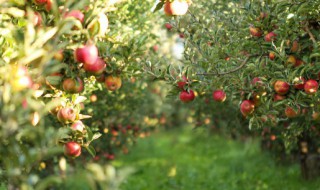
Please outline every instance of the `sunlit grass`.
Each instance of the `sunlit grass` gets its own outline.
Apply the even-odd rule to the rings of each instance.
[[[281,166],[275,163],[273,159],[266,153],[262,153],[260,149],[258,140],[248,140],[244,143],[236,141],[228,140],[217,135],[207,135],[202,132],[197,132],[189,130],[181,131],[177,130],[164,133],[160,133],[145,139],[139,141],[138,145],[133,149],[129,155],[122,156],[119,160],[114,163],[117,167],[128,166],[135,166],[136,172],[127,179],[121,186],[121,190],[169,190],[173,189],[178,190],[212,190],[216,189],[220,190],[245,189],[243,190],[254,189],[308,190],[320,189],[320,179],[316,181],[305,181],[301,179],[298,165],[285,166]]]

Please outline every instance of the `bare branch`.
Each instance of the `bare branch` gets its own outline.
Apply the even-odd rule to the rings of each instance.
[[[304,28],[310,37],[310,38],[314,44],[317,44],[316,40],[314,36],[310,30],[307,24],[306,24]]]

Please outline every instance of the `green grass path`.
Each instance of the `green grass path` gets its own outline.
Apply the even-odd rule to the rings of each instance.
[[[277,190],[320,190],[320,179],[316,181],[305,181],[300,178],[299,165],[289,166],[278,166],[269,155],[260,151],[258,141],[248,141],[244,143],[228,140],[217,135],[209,136],[202,132],[189,130],[183,131],[168,131],[164,133],[159,133],[145,139],[140,139],[137,145],[131,149],[131,153],[122,157],[113,163],[118,167],[125,167],[133,166],[137,171],[129,177],[121,186],[121,190],[243,190],[260,190],[264,189]]]

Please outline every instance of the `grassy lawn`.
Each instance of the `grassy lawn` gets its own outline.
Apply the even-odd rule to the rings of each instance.
[[[320,179],[312,181],[306,181],[300,178],[299,165],[289,166],[278,166],[269,155],[260,151],[259,145],[258,141],[249,140],[245,143],[225,139],[216,135],[210,136],[200,131],[184,130],[186,131],[169,131],[165,133],[159,133],[145,139],[141,139],[136,147],[132,148],[130,154],[123,156],[118,160],[113,163],[118,167],[123,167],[130,166],[134,167],[136,172],[129,177],[121,186],[121,190],[231,190],[235,189],[252,190],[268,189],[275,190],[320,190]]]

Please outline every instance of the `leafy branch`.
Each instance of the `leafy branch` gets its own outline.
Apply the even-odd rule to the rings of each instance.
[[[196,75],[205,75],[203,76],[210,75],[214,75],[218,76],[225,75],[236,72],[237,71],[243,68],[248,62],[250,58],[258,56],[260,54],[253,54],[255,55],[250,55],[245,58],[239,66],[235,68],[225,72],[222,72],[218,73],[220,72],[208,73],[199,73]]]

